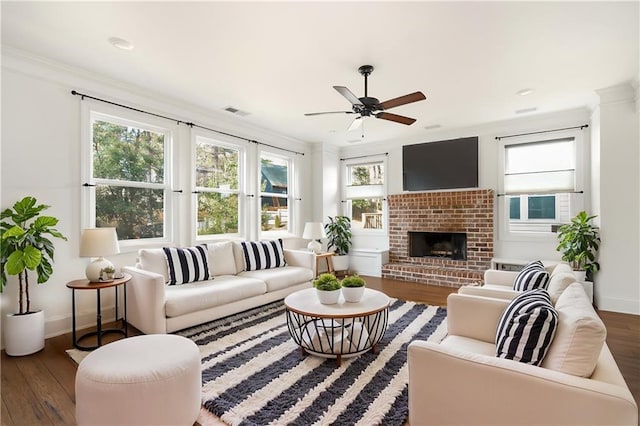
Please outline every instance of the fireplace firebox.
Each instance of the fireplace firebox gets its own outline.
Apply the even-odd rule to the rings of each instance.
[[[466,233],[449,232],[419,232],[409,231],[409,257],[433,257],[450,259],[455,260],[467,260],[467,237]]]

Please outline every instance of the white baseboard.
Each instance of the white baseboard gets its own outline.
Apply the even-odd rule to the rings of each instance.
[[[68,315],[61,315],[47,318],[45,324],[45,339],[72,332],[72,317],[71,313]],[[76,331],[96,326],[96,315],[95,311],[76,312]],[[115,305],[102,306],[102,324],[115,321]]]
[[[640,315],[640,302],[637,300],[606,297],[596,297],[596,305],[599,310],[631,314]]]

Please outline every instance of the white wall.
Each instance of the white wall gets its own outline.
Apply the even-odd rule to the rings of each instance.
[[[599,309],[640,314],[640,275],[638,267],[640,263],[640,175],[638,160],[640,156],[640,115],[635,103],[636,92],[631,85],[626,84],[596,91],[600,97],[600,106],[597,115],[600,130],[599,153],[600,172],[599,177],[599,218],[601,241],[599,256],[601,270],[595,277],[595,300]]]
[[[178,100],[165,98],[136,87],[130,87],[73,69],[23,56],[16,51],[2,51],[2,114],[1,207],[6,208],[26,195],[35,196],[39,202],[53,206],[45,212],[61,219],[58,228],[69,240],[56,242],[54,272],[50,280],[43,285],[30,285],[32,307],[45,310],[47,337],[71,331],[71,290],[64,285],[69,281],[83,278],[85,267],[89,260],[78,257],[78,245],[81,232],[81,191],[87,190],[81,186],[81,99],[69,93],[73,90],[191,122],[277,146],[305,153],[303,157],[296,157],[302,175],[296,183],[302,200],[296,205],[302,213],[298,223],[294,224],[294,233],[301,235],[303,226],[311,212],[311,200],[303,195],[312,192],[310,144],[300,142],[281,135],[248,126],[241,119],[215,111],[206,111]],[[181,220],[174,239],[174,244],[190,244],[190,203],[189,160],[190,132],[184,125],[176,134],[176,154],[181,165],[178,169],[179,185],[186,190],[177,210]],[[78,296],[79,327],[95,325],[95,291],[79,291]],[[10,281],[2,296],[2,315],[17,310],[17,281],[11,276]],[[117,267],[135,264],[136,252],[130,251],[110,258]],[[103,317],[112,319],[113,291],[106,291],[103,300]],[[257,235],[256,224],[248,231],[248,237]]]

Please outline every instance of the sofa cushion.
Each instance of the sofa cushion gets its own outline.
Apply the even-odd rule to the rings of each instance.
[[[263,294],[266,292],[266,286],[264,282],[246,277],[230,276],[227,275],[218,277],[214,280],[191,283],[178,286],[166,286],[166,296],[165,311],[167,317],[174,317],[206,309],[231,303],[236,301]]]
[[[140,249],[138,257],[139,265],[140,268],[147,271],[162,275],[165,283],[169,281],[169,276],[166,258],[162,249],[159,248],[155,249]]]
[[[182,248],[172,247],[162,247],[166,258],[169,278],[168,285],[176,285],[193,282],[208,280],[209,278],[208,254],[206,245],[200,245],[193,247]]]
[[[568,286],[576,282],[576,276],[571,272],[563,272],[559,273],[553,273],[550,278],[548,287],[548,291],[550,295],[552,303],[556,303],[559,297],[564,291]]]
[[[240,244],[242,248],[245,262],[245,271],[250,271],[282,267],[286,265],[284,255],[282,239],[278,239],[276,240],[269,240],[254,242],[241,242]]]
[[[545,269],[541,261],[534,261],[526,265],[517,275],[514,281],[513,289],[517,291],[523,291],[537,289],[539,288],[546,289],[548,285],[549,278],[549,274]]]
[[[213,276],[226,275],[234,275],[239,272],[236,268],[233,249],[233,243],[229,241],[225,242],[207,244],[208,250],[208,257],[210,274]]]
[[[503,313],[498,323],[496,339],[496,356],[538,366],[542,362],[553,339],[558,320],[558,315],[551,303],[549,294],[544,289],[537,289],[524,292],[513,299]]]
[[[286,266],[284,267],[265,270],[245,271],[239,274],[239,276],[248,277],[261,280],[265,282],[267,287],[267,291],[270,292],[278,290],[309,281],[313,279],[313,271],[307,268],[295,266]]]
[[[591,377],[606,338],[606,330],[605,326],[593,308],[580,283],[574,282],[565,289],[556,302],[556,308],[559,318],[558,326],[554,340],[543,362],[542,367],[581,377]]]

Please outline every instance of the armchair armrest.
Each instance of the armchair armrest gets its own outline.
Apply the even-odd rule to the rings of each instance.
[[[304,250],[284,249],[284,253],[285,259],[288,265],[304,267],[309,269],[315,272],[315,254],[310,251]]]
[[[513,284],[518,273],[519,272],[513,271],[507,271],[491,269],[487,269],[484,274],[484,284],[497,285],[504,286],[509,288],[513,288]]]
[[[500,317],[508,305],[510,300],[452,293],[447,297],[447,326],[449,335],[456,335],[475,339],[490,343],[495,343],[495,339],[497,326]]]
[[[131,274],[132,278],[126,286],[127,308],[127,322],[146,334],[158,334],[167,332],[166,325],[165,302],[166,298],[164,277],[162,275],[134,267],[122,267],[123,272]]]
[[[503,425],[526,424],[565,425],[569,424],[592,425],[623,425],[638,424],[638,410],[628,387],[574,376],[510,360],[467,352],[450,347],[423,341],[413,341],[408,348],[409,388],[409,421],[410,425],[480,424]]]

